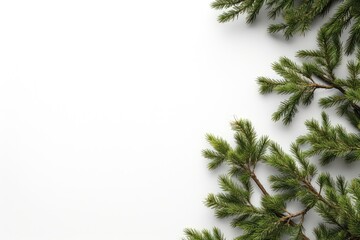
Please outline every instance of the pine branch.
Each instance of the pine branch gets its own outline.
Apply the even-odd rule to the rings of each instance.
[[[310,148],[307,152],[307,155],[311,156],[316,155],[320,155],[320,163],[324,165],[329,163],[334,160],[338,158],[343,158],[347,163],[360,160],[360,135],[353,133],[348,133],[344,128],[339,125],[335,126],[332,126],[327,115],[324,113],[322,113],[322,121],[321,125],[315,120],[310,120],[305,123],[308,129],[308,133],[298,138],[298,142],[301,144],[309,144]]]
[[[234,134],[236,146],[232,148],[229,143],[223,139],[212,135],[206,135],[212,148],[203,151],[205,157],[209,159],[209,168],[214,169],[223,164],[227,165],[229,170],[228,174],[219,177],[219,182],[222,192],[217,194],[209,194],[205,202],[207,206],[215,210],[217,218],[230,218],[232,226],[243,230],[243,234],[235,239],[257,239],[261,240],[276,239],[287,236],[291,239],[309,240],[304,233],[303,226],[307,212],[312,209],[319,214],[327,225],[321,224],[315,228],[315,233],[318,239],[360,239],[358,228],[360,221],[360,179],[355,179],[349,185],[341,175],[334,180],[328,173],[319,173],[315,165],[308,162],[309,152],[301,150],[299,144],[295,143],[291,145],[291,155],[286,153],[275,143],[265,137],[258,137],[250,122],[246,120],[237,120],[231,124]],[[256,175],[256,165],[261,162],[274,168],[279,173],[269,176],[270,186],[275,193],[271,195]],[[327,117],[323,115],[323,123],[321,127],[317,123],[310,125],[319,132],[314,135],[338,134],[341,139],[348,137],[352,138],[360,136],[343,133],[332,127]],[[200,232],[193,230],[187,230],[188,240],[219,240],[211,235],[209,231]],[[256,207],[252,202],[253,185],[259,189],[262,194],[260,207]],[[296,213],[289,212],[286,207],[287,202],[297,201],[305,207]],[[347,139],[343,142],[354,143],[354,139]],[[303,144],[307,138],[303,137],[299,141]],[[316,187],[312,182],[317,175]],[[310,146],[315,147],[315,143],[309,141]],[[360,152],[360,138],[358,143]],[[334,141],[334,137],[330,138]],[[339,141],[335,141],[339,145]]]
[[[324,187],[325,189],[326,200],[332,205],[321,203],[317,205],[316,210],[323,218],[328,223],[332,225],[331,227],[321,224],[315,229],[315,233],[318,239],[331,239],[323,236],[333,236],[334,239],[360,239],[360,233],[359,229],[360,219],[358,191],[359,183],[360,179],[353,179],[350,185],[350,187],[343,177],[337,177],[335,182],[331,177],[327,176],[328,179]],[[334,205],[337,207],[332,207]]]
[[[186,229],[185,232],[186,238],[182,240],[226,240],[223,235],[218,228],[213,228],[212,234],[211,232],[207,230],[203,230],[202,232],[192,229]]]
[[[267,163],[276,168],[281,174],[269,177],[274,190],[279,191],[289,200],[298,200],[306,206],[304,210],[288,216],[301,216],[305,215],[307,211],[313,208],[323,217],[324,221],[331,224],[330,228],[334,228],[342,236],[346,236],[350,239],[359,239],[360,235],[348,226],[359,222],[359,216],[358,214],[360,210],[359,206],[360,194],[354,202],[349,199],[353,199],[355,194],[359,194],[359,190],[355,193],[351,193],[343,177],[338,177],[336,183],[328,174],[320,173],[317,182],[320,189],[324,189],[325,196],[312,185],[311,181],[316,173],[316,167],[306,160],[307,154],[301,151],[296,143],[292,145],[292,152],[295,159],[284,153],[276,144],[272,146],[271,155],[268,156]],[[357,184],[360,179],[354,180],[355,186],[351,189],[356,189],[360,184]],[[346,199],[347,209],[343,205],[342,199]],[[296,163],[296,159],[301,167],[300,169]],[[353,207],[358,205],[358,210]]]
[[[260,93],[265,94],[273,92],[280,94],[290,95],[289,98],[281,103],[278,109],[273,115],[273,120],[277,121],[281,119],[284,124],[290,124],[298,110],[299,105],[307,106],[312,102],[314,95],[317,90],[324,90],[335,94],[320,99],[320,104],[323,108],[336,107],[339,115],[344,116],[356,127],[360,128],[360,62],[359,53],[355,57],[355,61],[348,61],[348,75],[347,79],[341,79],[333,73],[341,63],[342,55],[342,47],[337,36],[329,37],[325,34],[324,29],[318,33],[318,49],[314,50],[303,50],[298,52],[297,56],[306,60],[301,66],[287,58],[281,58],[277,63],[273,64],[273,70],[283,78],[276,80],[264,77],[257,78],[260,86]]]
[[[327,15],[330,9],[335,7],[336,11],[323,25],[324,32],[328,36],[340,36],[346,28],[350,28],[349,33],[350,33],[346,43],[346,53],[350,54],[356,51],[360,45],[360,4],[358,0],[302,0],[297,3],[293,0],[215,0],[212,4],[213,9],[223,10],[218,19],[221,22],[227,22],[237,19],[241,14],[246,14],[246,22],[250,23],[254,22],[261,9],[267,10],[269,19],[281,18],[281,22],[270,24],[268,30],[271,33],[282,32],[285,37],[289,38],[298,33],[304,34],[310,29],[314,21]]]
[[[269,195],[269,194],[262,184],[259,180],[254,172],[251,172],[251,175],[250,175],[252,179],[261,191],[263,195]]]
[[[310,209],[311,208],[305,208],[305,209],[296,213],[292,213],[282,217],[280,220],[281,221],[288,221],[290,219],[295,218],[301,216],[301,220],[302,218],[301,222],[303,223],[304,217],[306,214]]]
[[[283,19],[282,23],[270,25],[269,32],[282,32],[287,39],[297,32],[303,33],[307,31],[317,17],[326,15],[332,6],[337,6],[336,11],[320,30],[317,39],[318,49],[298,51],[297,57],[304,60],[302,65],[284,57],[272,66],[281,79],[273,79],[262,77],[258,78],[261,94],[273,93],[289,95],[273,115],[274,121],[282,120],[284,124],[289,124],[297,113],[299,105],[310,105],[316,92],[320,90],[328,94],[318,101],[323,108],[335,107],[338,114],[346,118],[355,126],[357,133],[350,133],[339,125],[333,126],[324,112],[322,116],[322,123],[312,119],[306,122],[308,133],[298,138],[297,142],[291,145],[291,154],[287,154],[275,143],[265,137],[258,138],[254,129],[249,121],[243,120],[234,121],[232,125],[236,146],[232,147],[226,140],[212,135],[206,135],[212,148],[203,151],[204,157],[210,160],[208,166],[211,170],[226,164],[230,172],[218,178],[222,192],[217,194],[209,194],[206,200],[206,205],[214,210],[218,218],[230,218],[232,226],[243,230],[243,234],[234,239],[239,240],[251,239],[264,240],[284,238],[302,240],[310,239],[304,234],[305,215],[312,209],[322,218],[322,223],[313,229],[317,240],[342,239],[360,240],[360,177],[347,182],[341,175],[334,178],[328,173],[319,173],[315,165],[309,162],[309,158],[318,154],[321,163],[326,164],[340,158],[348,162],[360,160],[360,0],[301,0],[296,3],[292,0],[215,0],[212,7],[224,11],[218,19],[222,22],[233,20],[241,14],[247,14],[247,22],[252,23],[265,5],[272,20],[282,15]],[[201,231],[186,229],[186,240],[225,240],[218,229],[214,228],[212,233],[206,230]],[[268,191],[256,175],[256,165],[261,162],[274,168],[278,174],[268,176],[272,192]],[[347,64],[347,78],[341,78],[336,75],[336,69],[340,66],[343,55],[355,53]],[[254,186],[262,193],[260,207],[254,205],[251,198]],[[293,213],[288,211],[286,205],[293,200],[303,205],[303,209]],[[350,31],[344,50],[339,37],[347,27]],[[303,144],[309,145],[305,151],[300,148]]]
[[[268,149],[271,144],[267,137],[262,137],[258,138],[250,122],[245,120],[237,120],[232,123],[232,128],[235,132],[236,147],[232,148],[224,139],[207,134],[207,138],[212,148],[203,151],[204,156],[210,160],[208,168],[213,169],[221,164],[225,164],[229,166],[230,170],[228,174],[220,177],[219,182],[221,189],[225,192],[217,194],[209,194],[206,200],[206,206],[214,209],[217,217],[222,218],[232,217],[232,226],[242,228],[245,233],[239,239],[251,238],[267,239],[271,238],[275,239],[284,234],[298,235],[299,239],[308,240],[301,229],[303,220],[297,222],[293,221],[301,216],[304,217],[309,208],[300,213],[293,214],[286,210],[286,201],[288,200],[281,195],[270,195],[256,175],[255,170],[257,163],[265,161]],[[262,194],[261,207],[259,208],[254,206],[251,201],[251,197],[253,190],[253,183],[258,187]],[[257,223],[257,228],[252,225],[253,221]]]

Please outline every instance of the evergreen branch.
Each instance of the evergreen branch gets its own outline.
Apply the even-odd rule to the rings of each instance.
[[[321,125],[315,120],[310,120],[305,123],[308,129],[308,133],[298,138],[298,143],[303,144],[310,144],[310,149],[306,151],[309,156],[320,155],[320,160],[321,164],[327,164],[337,158],[343,158],[347,162],[351,162],[355,161],[360,160],[360,134],[348,133],[342,126],[332,126],[326,114],[322,112],[322,121]]]
[[[330,80],[325,74],[321,74],[318,72],[314,72],[313,74],[320,80],[325,83],[328,84],[328,89],[337,89],[340,93],[345,94],[345,89],[342,87],[333,82],[335,80]]]
[[[360,55],[356,55],[356,61],[348,61],[348,79],[341,79],[335,76],[334,71],[341,63],[342,55],[342,47],[337,36],[330,37],[326,35],[325,31],[321,30],[318,35],[318,49],[314,50],[303,50],[298,52],[297,56],[300,58],[307,58],[306,62],[300,65],[287,58],[282,58],[273,65],[273,70],[283,79],[272,79],[264,77],[257,78],[260,86],[260,93],[265,94],[273,92],[280,94],[290,95],[290,97],[281,103],[278,109],[273,115],[273,120],[277,121],[282,120],[284,124],[290,124],[298,110],[299,105],[307,105],[311,104],[316,90],[335,90],[338,92],[334,95],[320,99],[319,103],[323,108],[335,106],[340,116],[345,115],[354,126],[360,129]]]
[[[242,12],[243,11],[239,8],[235,7],[234,8],[223,12],[220,16],[219,14],[218,21],[221,22],[226,22],[237,19],[238,17]]]
[[[290,219],[295,218],[301,216],[301,223],[303,223],[304,217],[306,214],[311,208],[305,208],[305,209],[296,213],[291,213],[287,215],[282,217],[281,219],[280,217],[280,221],[284,222],[288,222]]]
[[[207,206],[214,209],[218,218],[231,218],[231,226],[241,228],[244,233],[235,240],[255,239],[259,240],[280,239],[287,235],[289,239],[306,240],[310,239],[304,233],[303,225],[308,211],[312,208],[324,220],[314,230],[316,239],[323,240],[333,239],[340,240],[346,239],[360,240],[360,178],[355,178],[349,184],[342,175],[332,179],[329,173],[318,173],[316,166],[308,161],[309,157],[319,155],[321,164],[326,164],[338,158],[344,159],[348,162],[360,160],[360,133],[349,133],[339,125],[333,126],[324,112],[321,123],[315,120],[306,121],[308,133],[298,138],[297,143],[291,145],[291,154],[287,154],[275,143],[264,137],[258,137],[250,122],[245,120],[236,120],[232,124],[236,146],[232,147],[224,139],[210,135],[206,136],[212,148],[203,151],[204,157],[209,159],[208,169],[214,169],[223,164],[227,165],[229,173],[218,178],[222,192],[217,194],[209,194],[205,202]],[[360,0],[301,0],[296,2],[292,0],[215,0],[211,7],[224,11],[219,17],[220,23],[233,20],[243,14],[247,14],[246,21],[252,24],[263,7],[267,7],[269,18],[274,19],[281,15],[283,19],[279,24],[270,24],[269,32],[282,32],[287,39],[298,33],[306,33],[318,16],[325,16],[332,6],[337,6],[336,11],[320,30],[317,39],[318,46],[316,50],[303,50],[298,52],[297,57],[306,60],[301,65],[284,57],[273,65],[273,70],[282,78],[274,79],[262,77],[258,78],[261,94],[274,93],[290,96],[279,105],[273,116],[274,121],[282,120],[284,124],[290,124],[301,105],[307,106],[311,103],[317,90],[323,90],[329,94],[318,101],[323,108],[335,107],[338,114],[345,117],[360,131]],[[274,168],[278,173],[269,177],[271,189],[276,193],[269,193],[255,173],[256,167],[259,161]],[[185,232],[188,240],[225,240],[218,229],[214,228],[212,233],[208,230],[198,231],[189,228]],[[351,54],[355,52],[354,59],[347,62],[348,75],[344,80],[335,74],[344,54]],[[297,201],[305,207],[301,210],[292,214],[286,208],[287,202]],[[256,207],[252,202],[253,186],[258,188],[262,195],[260,207]],[[344,49],[340,40],[343,31],[349,27],[349,34]],[[304,144],[308,144],[310,148],[303,150],[299,147]],[[312,183],[315,175],[317,186]]]
[[[250,175],[253,180],[261,191],[263,195],[269,195],[269,194],[262,184],[259,180],[254,172],[251,172],[251,175]]]
[[[267,163],[276,168],[281,174],[277,176],[271,176],[270,179],[272,186],[276,191],[282,191],[282,194],[289,200],[294,198],[303,203],[306,207],[305,209],[297,213],[287,215],[282,218],[282,220],[286,220],[292,217],[302,216],[301,223],[306,212],[315,206],[316,211],[329,223],[336,226],[338,230],[355,239],[358,237],[357,233],[349,229],[347,222],[349,220],[345,218],[338,220],[337,216],[341,216],[345,214],[351,219],[355,218],[354,222],[358,222],[358,214],[352,215],[355,210],[349,205],[350,210],[344,214],[342,203],[338,200],[337,191],[344,198],[350,199],[349,192],[346,182],[342,177],[338,177],[335,186],[334,182],[328,174],[320,174],[318,181],[321,189],[325,188],[325,197],[311,184],[311,180],[316,172],[316,168],[305,159],[307,154],[300,151],[297,144],[292,144],[292,151],[296,158],[300,163],[302,169],[298,168],[293,158],[282,151],[278,145],[274,144],[272,147],[271,154],[267,159]],[[360,192],[355,193],[360,197]]]
[[[241,228],[246,233],[241,237],[250,236],[262,236],[264,228],[268,228],[268,233],[264,237],[258,239],[267,239],[270,236],[276,237],[296,228],[300,228],[301,223],[297,223],[292,220],[300,215],[287,212],[285,205],[286,199],[279,195],[270,195],[256,175],[255,170],[256,164],[264,160],[270,145],[273,145],[267,137],[258,137],[250,122],[245,120],[236,120],[231,124],[232,128],[235,132],[234,136],[236,143],[236,147],[232,148],[229,143],[218,137],[208,134],[207,138],[212,148],[203,151],[205,157],[210,160],[209,168],[213,169],[220,166],[220,164],[225,164],[229,166],[230,170],[228,175],[220,176],[219,183],[223,192],[215,195],[209,194],[205,202],[207,206],[214,209],[216,216],[220,218],[232,217],[232,226]],[[252,189],[250,181],[252,180],[262,193],[262,208],[256,208],[251,202]],[[253,231],[249,224],[259,218],[260,216],[262,223],[258,227],[259,231]],[[299,239],[308,240],[309,238],[304,235],[302,231],[298,232]],[[269,228],[269,222],[276,219],[277,224],[276,227]],[[303,215],[309,210],[304,210]]]
[[[305,0],[301,0],[296,3],[292,0],[215,0],[211,6],[215,9],[223,11],[218,18],[220,22],[226,22],[231,21],[237,18],[242,14],[246,14],[246,22],[250,23],[254,22],[261,9],[267,9],[269,19],[274,19],[281,17],[281,22],[276,24],[272,23],[269,25],[268,32],[273,33],[282,32],[285,37],[289,38],[298,33],[304,34],[310,29],[314,21],[324,16],[328,15],[331,8],[336,7],[335,13],[323,24],[324,34],[329,37],[334,36],[340,36],[344,30],[350,27],[349,36],[346,45],[346,53],[350,54],[356,51],[360,45],[360,10],[360,3],[356,0]]]
[[[257,177],[253,170],[250,176],[261,191],[264,197],[262,198],[263,204],[267,206],[267,208],[272,209],[275,215],[279,218],[278,221],[282,223],[288,224],[290,226],[294,227],[298,225],[292,219],[297,217],[301,215],[302,217],[301,225],[302,225],[304,216],[311,208],[307,208],[302,211],[298,213],[291,213],[286,209],[284,204],[282,201],[281,196],[278,201],[271,201],[273,200],[279,197],[279,196],[270,196],[270,195],[264,187],[263,185]],[[309,238],[300,231],[299,236],[300,234],[302,240],[309,240]],[[264,200],[265,202],[267,198],[268,199],[268,203],[264,204]],[[281,212],[285,212],[287,214],[280,213],[279,210],[281,210]],[[269,199],[271,203],[269,205]]]
[[[328,234],[331,232],[333,236],[340,237],[334,239],[360,239],[360,232],[358,231],[358,227],[360,222],[359,211],[360,210],[356,191],[358,191],[357,187],[360,179],[353,179],[351,184],[349,186],[343,177],[337,177],[336,181],[336,185],[333,184],[334,180],[329,177],[330,184],[326,184],[326,198],[328,202],[331,202],[331,205],[327,204],[318,204],[316,208],[317,212],[324,218],[325,222],[329,223],[336,226],[330,227],[326,227],[325,225],[321,224],[315,229],[315,233],[318,237],[318,239],[324,239],[323,236]],[[354,224],[358,226],[354,230],[353,226]],[[335,204],[335,207],[331,206]]]
[[[223,9],[231,8],[233,6],[241,3],[244,0],[218,0],[214,1],[211,5],[212,8],[220,10]]]
[[[336,206],[327,201],[321,194],[321,192],[317,191],[315,187],[311,184],[312,183],[306,180],[303,180],[302,182],[307,190],[311,193],[320,201],[329,207],[334,208],[336,208]]]
[[[322,89],[320,88],[327,89],[332,89],[336,87],[333,86],[323,85],[315,83],[307,85],[311,88],[316,89]]]
[[[185,229],[184,233],[185,231],[186,238],[182,240],[226,240],[225,238],[218,228],[213,228],[212,234],[210,231],[206,230],[200,231],[202,232],[192,229]]]
[[[223,139],[209,134],[207,138],[212,148],[204,151],[204,156],[210,160],[209,168],[213,169],[225,163],[229,168],[229,173],[219,177],[219,182],[222,192],[217,194],[209,194],[205,202],[208,207],[213,208],[218,218],[231,218],[231,226],[243,229],[243,234],[235,239],[259,239],[263,240],[277,239],[287,235],[293,239],[310,240],[303,232],[304,217],[310,209],[314,209],[323,219],[327,225],[321,224],[315,228],[316,239],[331,239],[329,233],[336,239],[360,239],[358,228],[360,221],[360,179],[355,180],[349,185],[342,176],[335,180],[327,173],[317,173],[317,167],[308,161],[309,152],[301,150],[298,144],[291,144],[291,155],[287,154],[275,143],[271,141],[266,137],[258,137],[250,122],[246,120],[236,120],[231,125],[235,132],[234,137],[237,146],[233,147]],[[322,126],[315,122],[310,125],[312,129],[318,131],[316,135],[336,134],[336,137],[332,136],[331,140],[359,137],[358,135],[337,131],[344,130],[337,127],[333,127],[324,113]],[[277,194],[270,194],[258,178],[255,172],[255,167],[258,162],[263,162],[277,170],[278,174],[269,176],[271,187]],[[188,229],[186,233],[187,240],[223,240],[219,236],[206,230],[201,232]],[[253,190],[252,183],[262,192],[261,207],[255,207],[251,200]],[[304,205],[303,210],[293,213],[289,212],[286,208],[286,204],[291,201],[298,201]],[[318,174],[317,183],[319,190],[312,184],[312,180]],[[354,142],[354,139],[348,139],[343,142]],[[316,146],[314,142],[309,142],[310,146]],[[299,142],[304,143],[304,138],[300,138]],[[339,141],[335,141],[338,145],[342,145]],[[360,152],[360,138],[358,143]]]

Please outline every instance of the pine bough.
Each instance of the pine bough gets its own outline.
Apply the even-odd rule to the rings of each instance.
[[[306,233],[312,231],[318,240],[355,240],[360,239],[360,177],[348,181],[342,176],[332,176],[328,173],[319,171],[315,164],[311,162],[315,157],[323,165],[329,164],[333,161],[344,161],[348,163],[360,160],[360,50],[356,47],[360,41],[360,1],[334,1],[326,0],[300,1],[298,6],[291,0],[216,0],[213,4],[214,8],[229,9],[220,16],[220,21],[227,21],[244,12],[248,13],[248,21],[252,23],[262,6],[266,5],[271,19],[283,13],[284,23],[270,26],[270,32],[283,30],[286,36],[291,36],[294,32],[307,30],[317,15],[327,12],[330,6],[336,4],[340,5],[334,15],[318,33],[318,49],[299,51],[297,57],[304,62],[301,64],[284,57],[274,64],[273,68],[280,78],[274,79],[263,77],[258,78],[259,89],[262,94],[274,93],[289,96],[286,100],[281,102],[277,110],[273,115],[273,120],[289,124],[297,113],[300,105],[308,106],[313,101],[315,92],[321,91],[324,96],[318,102],[323,109],[334,108],[338,115],[348,120],[353,125],[353,131],[349,132],[343,126],[331,124],[327,114],[323,112],[321,121],[313,120],[306,121],[307,133],[297,139],[291,146],[290,153],[285,152],[279,145],[265,136],[258,137],[250,121],[240,119],[231,123],[236,145],[232,147],[225,139],[209,134],[206,139],[212,147],[203,151],[203,156],[209,160],[208,166],[211,171],[225,164],[229,169],[228,173],[219,177],[219,182],[222,192],[218,194],[209,194],[206,200],[206,205],[215,210],[216,217],[231,219],[232,226],[241,229],[243,234],[234,240],[268,240],[281,239],[306,240],[310,238],[305,235],[304,223],[307,213],[311,210],[316,212],[322,219],[322,223],[312,229],[306,229]],[[185,240],[226,240],[219,229],[215,228],[211,231],[207,230],[199,231],[192,229],[185,229]],[[256,174],[256,168],[259,163],[267,165],[275,169],[277,173],[268,177],[271,191],[265,187]],[[343,54],[351,54],[352,60],[347,61],[347,75],[344,79],[336,75],[335,70],[340,66]],[[350,36],[344,49],[340,40],[340,32],[352,23]],[[300,203],[302,207],[300,211],[292,212],[287,209],[287,205],[294,201]],[[255,205],[252,200],[252,194],[256,189],[261,192],[261,205]]]
[[[254,22],[260,11],[263,9],[267,12],[268,17],[273,20],[280,19],[278,23],[273,23],[269,25],[268,31],[271,33],[282,32],[286,38],[290,38],[296,33],[304,33],[308,31],[314,22],[319,18],[327,15],[332,7],[336,7],[336,10],[325,24],[327,34],[332,35],[341,35],[345,29],[349,29],[350,34],[346,42],[346,54],[352,53],[359,47],[360,37],[360,1],[356,0],[268,0],[216,0],[212,3],[212,7],[219,10],[224,10],[218,19],[221,22],[227,22],[238,18],[242,14],[247,14],[246,21],[250,23]]]

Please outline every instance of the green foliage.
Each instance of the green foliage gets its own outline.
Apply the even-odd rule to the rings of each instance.
[[[321,216],[326,224],[321,224],[314,230],[317,239],[336,239],[340,240],[345,239],[360,239],[360,197],[359,193],[360,189],[360,179],[353,179],[349,185],[342,177],[337,177],[336,181],[331,179],[332,184],[326,184],[324,187],[325,196],[322,201],[317,204],[316,210]]]
[[[206,136],[211,148],[203,151],[203,156],[209,160],[208,166],[211,171],[224,164],[229,172],[219,177],[220,193],[208,195],[204,204],[214,210],[217,217],[230,219],[232,227],[242,229],[241,234],[233,240],[271,240],[278,239],[309,240],[305,234],[312,230],[317,240],[360,240],[360,177],[348,181],[342,176],[333,177],[329,173],[320,171],[310,160],[317,158],[322,166],[340,158],[349,164],[360,159],[360,0],[299,0],[216,0],[212,4],[213,8],[225,10],[218,20],[224,22],[235,19],[241,14],[247,14],[247,23],[254,22],[262,8],[266,7],[269,18],[274,19],[281,15],[282,22],[270,25],[269,32],[282,31],[287,39],[297,32],[305,33],[318,16],[325,16],[332,6],[336,6],[335,12],[319,31],[317,41],[318,45],[316,50],[302,50],[297,53],[300,63],[285,57],[273,64],[273,70],[281,77],[277,79],[262,77],[258,78],[261,94],[274,93],[289,96],[280,105],[272,117],[275,121],[281,120],[285,125],[290,124],[298,112],[300,105],[306,106],[311,104],[316,92],[326,93],[318,101],[323,109],[334,108],[337,114],[347,120],[353,127],[352,132],[339,125],[333,125],[324,111],[320,122],[314,119],[306,121],[307,133],[299,137],[291,146],[290,153],[285,152],[280,146],[265,136],[259,138],[248,120],[236,120],[231,125],[234,132],[235,146],[230,145],[226,140],[210,134]],[[213,233],[206,230],[200,232],[189,228],[185,232],[188,240],[225,240],[218,229],[214,228]],[[275,174],[269,175],[267,179],[272,191],[267,190],[257,176],[257,167],[261,163],[274,169]],[[311,229],[303,229],[307,213],[311,210],[318,214],[323,221]],[[338,76],[337,71],[345,54],[352,54],[347,64],[346,78]],[[300,211],[291,213],[286,206],[291,202],[297,202],[301,207]],[[254,204],[252,195],[256,191],[261,193],[260,205]],[[344,29],[349,29],[349,36],[344,44],[339,40]]]
[[[280,18],[282,22],[270,24],[268,31],[271,33],[282,32],[286,38],[290,38],[296,33],[304,33],[310,29],[314,21],[321,17],[326,16],[331,8],[337,8],[330,18],[324,23],[323,28],[328,36],[340,36],[345,29],[349,29],[349,36],[346,43],[346,53],[351,53],[358,49],[360,42],[360,1],[356,0],[311,0],[313,1],[303,0],[298,1],[292,0],[215,0],[212,4],[212,8],[224,11],[219,16],[218,20],[221,22],[227,22],[238,18],[242,14],[247,14],[246,22],[250,23],[254,22],[257,16],[262,9],[267,11],[269,19],[273,19]]]
[[[322,113],[322,124],[315,120],[309,120],[305,123],[308,129],[308,133],[298,138],[298,142],[302,144],[309,144],[310,149],[306,151],[309,156],[318,155],[320,160],[321,164],[327,164],[337,158],[343,158],[347,162],[352,162],[360,159],[360,135],[358,134],[347,132],[341,125],[332,126],[327,115],[324,113]]]
[[[345,117],[359,132],[360,126],[360,53],[354,56],[354,60],[349,60],[347,64],[347,77],[343,78],[336,76],[335,71],[341,63],[342,55],[342,47],[338,37],[328,38],[321,30],[318,35],[318,49],[314,50],[303,50],[298,52],[297,56],[306,60],[300,65],[286,58],[281,58],[278,62],[273,65],[273,69],[283,78],[279,79],[272,79],[264,77],[257,78],[260,86],[260,93],[265,94],[273,92],[283,95],[290,95],[290,97],[281,103],[278,109],[273,115],[274,121],[282,120],[284,124],[290,124],[298,110],[298,106],[301,104],[306,106],[310,104],[317,90],[321,90],[330,93],[319,99],[320,106],[324,108],[329,108],[334,107],[339,116]],[[338,158],[342,158],[349,162],[360,160],[360,137],[359,133],[349,133],[341,126],[331,126],[327,116],[324,112],[321,124],[314,120],[306,121],[308,133],[297,140],[302,144],[309,144],[310,148],[307,152],[308,155],[319,155],[321,164],[326,164]]]
[[[186,229],[185,232],[186,238],[183,240],[226,240],[222,234],[221,233],[219,229],[215,228],[213,228],[212,234],[211,232],[207,230],[203,230],[202,232],[194,230],[195,229]]]
[[[328,173],[318,173],[318,168],[308,160],[309,152],[301,150],[297,142],[291,145],[291,154],[286,153],[277,144],[265,137],[258,137],[249,121],[245,120],[236,120],[231,125],[234,132],[235,146],[231,147],[229,143],[223,139],[209,134],[207,139],[212,148],[203,151],[203,156],[209,160],[209,169],[213,170],[224,163],[228,168],[228,173],[219,177],[219,182],[222,192],[215,194],[209,194],[205,201],[206,205],[214,210],[217,217],[230,219],[233,227],[241,229],[244,233],[235,239],[257,239],[262,240],[279,239],[283,237],[290,239],[308,239],[303,230],[303,225],[306,213],[311,209],[317,212],[323,219],[323,223],[313,229],[318,239],[360,239],[359,227],[360,223],[360,179],[354,179],[349,185],[341,175],[334,180]],[[261,163],[273,167],[277,173],[269,176],[269,183],[274,194],[270,193],[256,176],[256,166]],[[187,228],[186,235],[188,240],[224,239],[217,229],[213,234],[206,230],[199,232]],[[287,210],[287,204],[294,201],[301,203],[303,209],[293,214]],[[255,188],[262,193],[260,206],[255,206],[252,197]],[[331,126],[326,115],[323,115],[323,128],[330,130]]]
[[[264,240],[283,239],[281,238],[307,240],[303,226],[307,212],[313,209],[322,219],[322,223],[312,229],[317,240],[331,239],[360,239],[360,178],[355,178],[349,184],[342,175],[334,178],[325,172],[320,172],[315,165],[310,162],[309,157],[317,156],[321,164],[327,164],[336,159],[343,159],[349,163],[360,159],[360,90],[360,52],[347,65],[347,77],[341,78],[334,73],[340,65],[343,53],[342,45],[337,36],[329,37],[321,30],[318,36],[318,49],[298,51],[297,57],[305,60],[301,65],[284,57],[274,64],[273,68],[282,79],[258,78],[261,94],[274,93],[291,96],[281,103],[278,109],[273,115],[274,120],[282,120],[284,124],[290,124],[298,110],[298,105],[310,105],[317,90],[330,93],[319,99],[320,106],[324,108],[334,107],[339,116],[345,117],[355,128],[356,133],[349,132],[339,125],[333,126],[324,112],[321,123],[313,119],[305,122],[308,132],[291,145],[290,154],[283,151],[281,147],[265,136],[258,137],[250,122],[246,120],[236,120],[231,125],[234,132],[235,146],[233,147],[224,139],[208,134],[207,139],[211,147],[203,151],[203,156],[209,160],[208,166],[211,171],[224,164],[229,169],[228,173],[219,177],[219,182],[222,192],[208,195],[205,202],[208,207],[214,209],[216,217],[230,219],[232,227],[241,229],[243,233],[234,240],[249,239]],[[269,192],[257,177],[255,168],[259,164],[265,164],[275,169],[277,173],[269,176],[268,180],[273,193]],[[187,229],[188,240],[218,239],[207,231],[199,232]],[[303,208],[293,214],[286,209],[289,202],[298,202]],[[254,205],[252,195],[255,190],[262,192],[260,206]],[[301,149],[306,143],[307,149]]]
[[[289,98],[281,103],[278,109],[273,115],[273,120],[277,121],[281,119],[284,124],[290,124],[298,110],[298,105],[309,105],[312,101],[317,90],[326,90],[332,95],[326,95],[318,101],[323,108],[335,107],[339,116],[345,116],[355,127],[359,127],[360,121],[360,54],[354,55],[354,60],[350,60],[347,65],[348,76],[344,79],[336,76],[335,71],[341,63],[342,55],[342,47],[338,37],[328,37],[322,29],[318,35],[317,41],[318,43],[318,49],[314,50],[303,50],[298,52],[297,56],[305,61],[301,65],[284,57],[274,64],[273,68],[276,73],[280,75],[281,79],[273,79],[265,77],[258,78],[258,82],[260,86],[260,93],[265,94],[273,92],[283,95],[290,95]]]

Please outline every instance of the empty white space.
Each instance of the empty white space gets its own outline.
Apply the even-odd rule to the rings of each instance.
[[[205,133],[210,132],[231,140],[232,134],[228,123],[236,118],[246,118],[251,120],[259,133],[268,135],[286,148],[299,135],[304,132],[303,121],[311,116],[320,116],[320,110],[315,105],[304,111],[289,128],[271,121],[271,115],[281,98],[259,96],[255,80],[259,76],[276,76],[271,69],[271,63],[283,55],[292,57],[298,49],[315,47],[315,33],[289,41],[266,34],[267,19],[261,15],[256,24],[249,26],[244,23],[244,19],[228,24],[219,24],[216,20],[217,12],[209,8],[210,0],[154,1],[68,0],[56,1],[42,0],[24,1],[0,1],[0,239],[9,240],[159,240],[182,239],[184,227],[204,228],[221,227],[229,239],[237,233],[224,221],[217,220],[212,211],[202,204],[208,192],[217,192],[217,172],[210,173],[206,168],[206,161],[201,155],[201,150],[208,147],[204,137]],[[260,179],[267,180],[267,169],[259,169]]]

